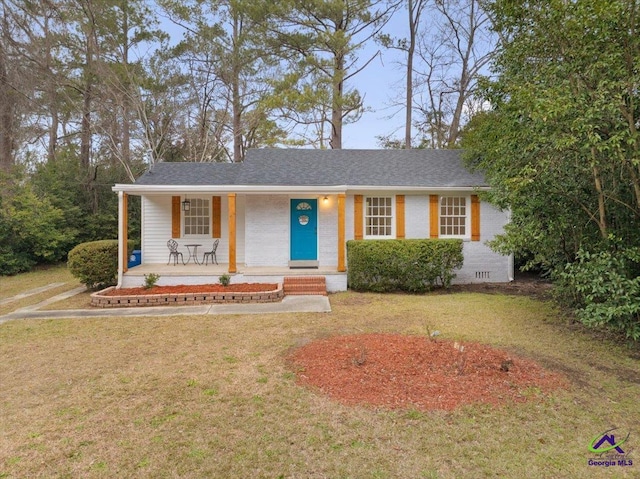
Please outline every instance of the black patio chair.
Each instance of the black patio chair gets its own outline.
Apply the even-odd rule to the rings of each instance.
[[[203,258],[202,262],[203,261],[205,265],[208,264],[208,258],[210,257],[212,261],[212,265],[215,261],[216,266],[217,264],[216,251],[219,243],[219,239],[216,239],[213,244],[213,247],[211,251],[207,252],[205,252]]]
[[[172,256],[174,260],[174,265],[176,265],[177,264],[178,256],[180,257],[183,264],[184,266],[184,259],[183,254],[179,251],[178,250],[178,244],[175,240],[171,239],[167,242],[167,246],[170,252],[169,256],[169,260],[167,264],[170,264]]]

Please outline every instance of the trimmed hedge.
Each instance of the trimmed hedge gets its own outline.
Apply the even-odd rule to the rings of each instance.
[[[386,292],[401,291],[416,293],[428,291],[437,286],[449,287],[455,275],[454,270],[463,267],[463,241],[458,239],[408,239],[406,240],[352,240],[347,242],[348,284],[351,289],[358,291]]]
[[[68,267],[71,273],[90,289],[101,287],[112,286],[117,283],[118,259],[118,240],[100,240],[91,242],[82,243],[73,248],[68,255]],[[128,251],[133,250],[135,242],[131,239],[128,243]]]

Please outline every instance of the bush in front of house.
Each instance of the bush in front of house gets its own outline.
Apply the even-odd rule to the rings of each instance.
[[[82,243],[73,248],[68,255],[68,266],[71,273],[90,289],[115,285],[117,281],[118,261],[118,240],[101,240]],[[134,249],[134,241],[128,241],[128,250]]]
[[[463,261],[463,241],[456,239],[408,239],[404,240],[353,240],[347,242],[348,284],[351,289],[358,291],[386,292],[399,291],[418,293],[428,291],[437,286],[449,287],[455,275],[454,271],[462,267]]]

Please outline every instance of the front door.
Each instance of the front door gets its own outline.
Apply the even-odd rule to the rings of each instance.
[[[291,199],[290,261],[317,261],[317,199]]]

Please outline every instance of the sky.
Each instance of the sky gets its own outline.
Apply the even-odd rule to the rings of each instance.
[[[364,70],[354,77],[351,86],[356,87],[364,98],[365,107],[372,111],[366,111],[357,123],[343,126],[343,148],[354,149],[370,149],[380,148],[377,137],[391,135],[403,139],[405,110],[393,105],[394,100],[405,95],[405,87],[406,75],[401,64],[406,61],[404,55],[396,50],[385,49],[375,42],[371,42],[367,47],[361,51],[360,58],[366,60],[380,50],[380,55]],[[406,23],[406,15],[405,11],[398,11],[385,28],[384,32],[396,37],[408,37],[408,27]],[[395,113],[392,119],[388,117]]]
[[[352,149],[366,149],[379,148],[378,136],[392,135],[404,139],[404,110],[397,106],[391,106],[395,96],[404,95],[404,88],[405,75],[394,56],[395,52],[381,51],[382,59],[376,59],[363,71],[354,80],[353,86],[359,90],[364,99],[365,107],[371,110],[365,112],[358,122],[343,126],[343,148]],[[394,113],[393,119],[388,117]]]

